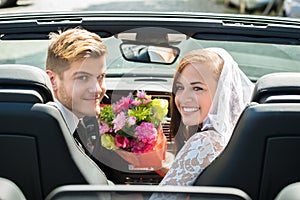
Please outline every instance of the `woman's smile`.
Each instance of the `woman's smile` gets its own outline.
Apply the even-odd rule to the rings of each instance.
[[[184,112],[190,113],[197,112],[200,110],[199,107],[187,107],[183,106],[182,109],[183,113]]]

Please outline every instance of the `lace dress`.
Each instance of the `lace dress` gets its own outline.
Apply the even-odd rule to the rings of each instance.
[[[193,185],[198,176],[201,172],[204,169],[222,152],[224,148],[221,144],[224,139],[222,135],[213,130],[209,130],[201,132],[195,133],[186,143],[177,155],[170,169],[160,184],[160,186],[165,185]]]

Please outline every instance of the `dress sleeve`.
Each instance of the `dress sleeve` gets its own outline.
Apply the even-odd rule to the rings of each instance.
[[[170,169],[162,181],[161,180],[160,186],[167,185],[176,185],[180,186],[193,185],[199,174],[222,152],[225,147],[220,144],[224,144],[224,137],[216,131],[212,130],[206,130],[208,131],[199,132],[195,134],[190,138],[179,152],[176,157]]]

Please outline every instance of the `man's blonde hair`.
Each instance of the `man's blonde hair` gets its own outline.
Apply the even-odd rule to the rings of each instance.
[[[78,27],[76,28],[69,29],[65,31],[58,31],[58,33],[53,32],[48,35],[52,41],[48,48],[48,52],[46,62],[46,69],[50,70],[58,74],[62,79],[62,75],[65,70],[69,69],[71,63],[88,57],[97,58],[107,54],[107,49],[100,36],[94,33],[88,31],[84,29]]]

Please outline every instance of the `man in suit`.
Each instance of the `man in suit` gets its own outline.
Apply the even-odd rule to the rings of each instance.
[[[46,62],[46,71],[50,78],[54,93],[56,106],[59,108],[66,121],[71,133],[77,141],[78,145],[82,147],[85,152],[104,172],[109,180],[117,183],[121,183],[121,173],[117,170],[110,167],[113,161],[122,166],[128,166],[116,154],[112,153],[101,146],[99,136],[99,127],[96,117],[99,113],[100,109],[100,102],[105,95],[106,90],[106,86],[105,82],[107,49],[101,38],[97,35],[86,30],[78,28],[74,28],[58,33],[53,33],[49,36],[52,41],[49,46]]]
[[[46,71],[50,78],[55,96],[55,103],[61,111],[71,132],[78,141],[87,154],[91,154],[94,149],[95,142],[99,141],[98,136],[96,115],[100,112],[100,102],[104,96],[106,91],[105,78],[107,68],[106,67],[106,61],[107,49],[100,36],[81,28],[73,28],[65,31],[50,34],[51,43],[48,48],[48,52],[46,62]],[[93,135],[89,135],[92,125],[95,125],[92,128],[95,134]],[[90,122],[87,124],[84,122]]]

